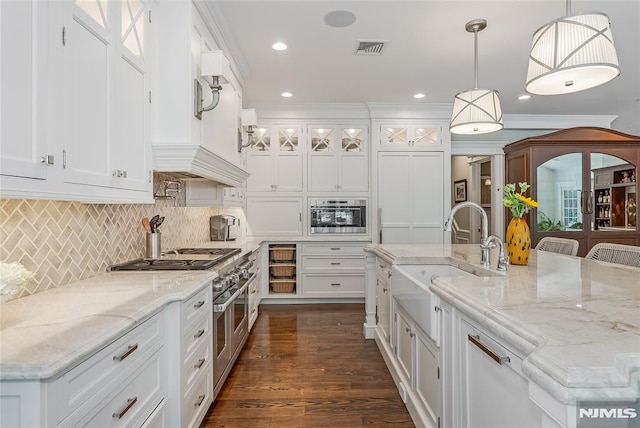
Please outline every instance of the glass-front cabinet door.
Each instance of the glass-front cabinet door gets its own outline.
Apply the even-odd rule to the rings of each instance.
[[[536,168],[535,191],[533,195],[539,203],[536,213],[535,236],[536,242],[544,236],[555,236],[576,239],[585,250],[598,242],[627,242],[623,232],[635,232],[637,228],[637,167],[623,151],[604,153],[594,150],[559,155],[543,162]],[[634,244],[632,238],[629,243]]]
[[[537,167],[537,198],[539,205],[537,212],[537,232],[554,232],[559,231],[578,232],[583,231],[584,217],[589,211],[584,203],[583,182],[582,153],[570,153],[550,159]]]

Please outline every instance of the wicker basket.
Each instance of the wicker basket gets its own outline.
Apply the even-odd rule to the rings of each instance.
[[[295,265],[291,265],[284,264],[280,265],[271,265],[272,275],[275,277],[284,277],[289,278],[293,277],[295,269]]]
[[[290,261],[295,259],[295,247],[275,247],[270,249],[271,255],[272,260],[277,261]]]
[[[273,293],[293,293],[295,286],[295,281],[289,280],[279,280],[271,280],[270,283]]]

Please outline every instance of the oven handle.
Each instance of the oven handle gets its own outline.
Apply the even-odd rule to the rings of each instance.
[[[248,286],[248,282],[246,282],[241,288],[237,289],[235,293],[228,299],[224,303],[220,304],[215,304],[214,302],[213,309],[213,313],[220,313],[225,312],[232,303],[246,290]]]

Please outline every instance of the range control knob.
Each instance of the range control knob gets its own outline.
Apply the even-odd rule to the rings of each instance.
[[[241,268],[239,272],[240,277],[243,279],[249,279],[250,275],[250,274],[247,268]]]
[[[235,271],[228,275],[229,277],[230,283],[231,285],[235,285],[239,283],[240,279],[240,277],[237,271]]]

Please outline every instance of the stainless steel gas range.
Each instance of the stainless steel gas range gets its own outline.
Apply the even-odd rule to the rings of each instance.
[[[215,357],[213,368],[213,398],[217,396],[248,337],[248,323],[249,315],[248,306],[249,286],[255,279],[255,259],[248,254],[230,262],[223,263],[241,252],[240,248],[182,248],[167,253],[160,259],[137,259],[110,267],[110,271],[156,271],[179,270],[217,270],[218,276],[213,282],[213,349]]]

